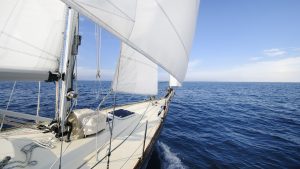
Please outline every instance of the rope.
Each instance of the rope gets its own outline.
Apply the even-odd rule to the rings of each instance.
[[[110,160],[111,150],[112,137],[113,133],[114,121],[115,114],[116,100],[116,95],[118,84],[119,78],[120,64],[121,52],[122,52],[120,49],[120,52],[119,56],[120,56],[118,61],[117,76],[116,81],[117,79],[116,84],[116,88],[114,94],[114,98],[113,102],[114,100],[113,111],[113,116],[111,126],[109,122],[110,136],[109,145],[107,157],[108,157],[107,164],[107,169],[109,169]],[[121,48],[122,50],[122,45]]]
[[[10,95],[6,108],[7,111],[8,109],[8,108],[12,99],[13,94],[15,89],[16,84],[16,80],[13,85],[13,87],[11,91]],[[2,119],[1,125],[0,128],[0,132],[2,130],[5,118],[5,114],[3,114]]]
[[[1,161],[0,163],[0,167],[1,169],[5,167],[6,166],[12,165],[14,165],[13,166],[5,168],[5,169],[22,168],[26,168],[28,166],[33,166],[37,165],[38,162],[34,160],[31,160],[33,152],[34,149],[40,147],[38,144],[34,143],[29,143],[31,144],[28,144],[23,147],[22,146],[21,153],[22,151],[25,155],[25,159],[26,160],[22,161],[19,160],[10,162],[8,161],[12,158],[8,156]],[[12,164],[17,164],[15,165]]]
[[[97,25],[95,25],[95,31],[96,47],[96,61],[97,65],[96,72],[96,79],[99,83],[99,87],[97,89],[96,94],[97,92],[96,97],[96,99],[99,99],[102,94],[101,88],[102,90],[101,83],[101,79],[100,81],[101,75],[100,64],[101,52],[101,48],[102,44],[101,41],[102,35],[102,31],[101,27],[100,27]]]
[[[98,25],[95,25],[95,30],[96,46],[96,50],[97,66],[96,79],[100,79],[100,55],[101,51],[100,53],[101,49],[101,30]]]
[[[116,99],[116,92],[114,92],[114,101],[113,112],[113,116],[112,121],[113,122],[109,123],[110,137],[108,152],[107,156],[108,158],[107,165],[107,169],[109,169],[110,160],[111,150],[112,137],[113,133],[114,121],[115,115]]]
[[[100,111],[103,109],[100,109],[101,106],[105,101],[110,94],[111,93],[111,89],[110,91],[103,99],[99,104],[96,110]],[[72,112],[74,107],[75,107],[74,104],[75,106],[74,101],[70,109],[70,112]],[[85,121],[84,125],[83,123],[80,129],[81,130],[82,130],[84,126],[85,126],[88,121]],[[67,120],[68,118],[70,114],[71,113],[69,113],[66,118]]]
[[[102,105],[106,100],[108,97],[112,92],[112,90],[108,90],[110,91],[106,94],[98,105],[96,110],[102,110],[100,109]]]
[[[41,87],[41,83],[39,80],[38,85],[38,95],[37,106],[36,117],[39,117],[40,105],[40,95]],[[37,118],[36,120],[36,124],[40,123],[39,122]]]
[[[96,45],[96,52],[97,64],[96,79],[99,83],[99,88],[98,86],[97,92],[96,99],[99,99],[100,97],[101,83],[100,76],[101,78],[100,67],[100,63],[101,45],[101,29],[96,23],[95,27],[95,31]],[[98,132],[96,134],[96,141],[95,145],[96,153],[96,161],[98,161],[98,151],[97,153],[98,145]],[[97,124],[96,126],[98,131],[99,126],[99,119],[100,115],[98,112]],[[104,101],[105,97],[104,97],[100,103],[97,108],[97,110],[99,110],[101,105]],[[102,95],[102,90],[101,93]]]

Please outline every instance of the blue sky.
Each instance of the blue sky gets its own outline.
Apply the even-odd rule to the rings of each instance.
[[[186,81],[283,81],[300,82],[300,0],[201,0],[196,31],[192,50],[190,56],[189,68],[186,77]],[[78,62],[79,78],[82,79],[94,80],[96,72],[96,51],[94,31],[95,24],[86,18],[80,17],[80,32],[83,36],[83,40],[80,50]],[[103,80],[111,80],[113,75],[119,53],[120,45],[120,41],[115,37],[102,29],[101,71]],[[159,71],[159,80],[167,80],[167,74],[162,70]]]

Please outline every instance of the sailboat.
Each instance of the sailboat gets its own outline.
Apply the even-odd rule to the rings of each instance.
[[[133,168],[144,168],[147,164],[154,145],[159,136],[168,111],[170,102],[174,94],[173,86],[181,86],[187,70],[189,52],[192,45],[199,5],[199,0],[56,0],[0,0],[0,81],[40,81],[52,82],[56,84],[55,118],[50,118],[39,116],[39,100],[36,116],[25,112],[16,112],[9,110],[10,96],[6,109],[0,109],[1,120],[0,145],[0,169],[25,168]],[[149,99],[124,105],[115,105],[105,108],[101,107],[102,101],[96,109],[75,109],[76,97],[81,94],[74,89],[74,80],[76,76],[74,70],[77,60],[78,50],[82,38],[79,34],[79,14],[87,17],[106,30],[120,39],[121,43],[120,55],[111,87],[111,94],[125,93],[152,96]],[[170,85],[165,96],[161,98],[154,98],[158,91],[158,66],[170,73]],[[4,123],[15,127],[3,128]],[[10,95],[13,96],[14,86]]]

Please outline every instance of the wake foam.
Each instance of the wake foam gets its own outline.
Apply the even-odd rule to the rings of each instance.
[[[187,167],[183,165],[182,161],[180,159],[177,155],[176,153],[171,152],[170,147],[169,147],[165,144],[162,142],[158,141],[158,147],[160,151],[160,157],[162,161],[161,166],[164,169],[186,169]]]

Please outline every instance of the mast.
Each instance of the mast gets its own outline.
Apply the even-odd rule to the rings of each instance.
[[[171,74],[180,82],[183,81],[186,73],[189,59],[189,53],[191,48],[195,30],[200,0],[160,1],[152,0],[140,2],[135,0],[120,0],[114,1],[113,5],[107,0],[101,1],[65,0],[61,0],[76,10],[81,14],[84,15],[117,37],[123,42],[152,61]],[[102,10],[108,8],[109,12]]]
[[[64,131],[66,117],[70,110],[72,99],[71,95],[73,91],[73,72],[75,63],[75,59],[78,52],[78,47],[80,43],[80,37],[78,34],[78,13],[72,9],[69,9],[68,16],[67,27],[65,37],[66,38],[63,62],[63,66],[61,74],[62,78],[60,98],[59,116],[60,124],[61,128],[62,126],[62,131]]]

